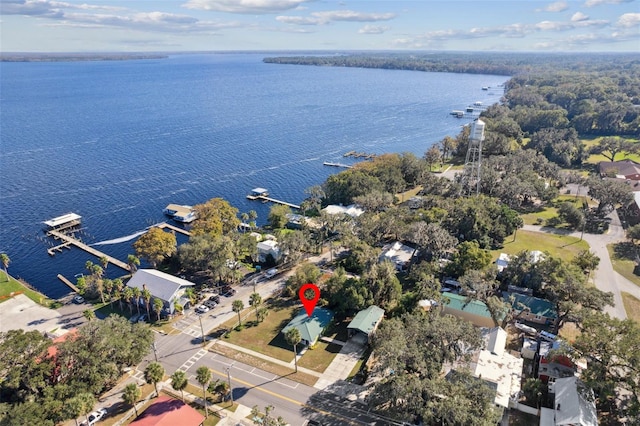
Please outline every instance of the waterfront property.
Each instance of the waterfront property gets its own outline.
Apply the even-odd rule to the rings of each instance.
[[[152,296],[163,301],[164,309],[164,313],[173,314],[175,306],[174,305],[175,301],[186,307],[189,302],[189,298],[183,297],[186,289],[195,285],[193,282],[183,279],[152,269],[139,269],[126,284],[132,288],[139,288],[141,291],[145,289],[149,290]]]
[[[67,213],[69,214],[62,215],[43,222],[46,226],[45,230],[52,231],[50,230],[61,232],[75,228],[81,225],[81,216],[75,213]]]
[[[359,335],[363,335],[366,337],[366,341],[368,342],[382,320],[384,316],[384,310],[377,306],[373,305],[363,310],[359,311],[347,327],[349,338]]]
[[[270,202],[285,205],[292,208],[296,209],[300,209],[300,206],[295,204],[280,200],[269,197],[268,189],[258,187],[253,189],[250,194],[246,196],[247,199],[252,200],[260,200],[264,202]]]
[[[164,214],[169,216],[173,219],[178,222],[185,223],[189,223],[194,221],[197,217],[195,212],[192,206],[184,205],[170,204],[165,207],[163,211]]]
[[[286,334],[287,331],[292,328],[296,328],[300,333],[302,345],[310,346],[317,342],[317,341],[326,329],[333,319],[334,313],[328,309],[316,307],[310,317],[303,308],[299,314],[290,321],[282,330],[282,334]]]
[[[276,240],[265,240],[257,243],[257,257],[259,262],[263,263],[267,262],[270,255],[276,263],[281,257],[281,253]]]

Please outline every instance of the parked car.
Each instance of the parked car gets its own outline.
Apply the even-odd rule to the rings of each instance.
[[[91,413],[86,417],[88,417],[88,421],[86,420],[81,423],[81,426],[93,426],[99,421],[106,415],[107,411],[105,408],[99,408],[98,410]]]
[[[213,301],[209,300],[208,300],[204,302],[204,306],[209,307],[207,308],[212,309],[216,307],[217,305],[217,303]]]
[[[73,298],[73,302],[77,304],[81,304],[85,302],[85,300],[82,296],[78,295],[77,295]]]
[[[220,302],[220,297],[218,295],[214,295],[209,297],[209,300],[215,302],[217,304],[221,303]]]
[[[275,276],[278,272],[279,271],[275,268],[273,268],[266,271],[265,276],[268,279],[270,279]]]
[[[204,305],[200,305],[194,310],[198,313],[203,314],[209,311],[209,309],[208,307]]]
[[[134,314],[134,315],[130,317],[129,321],[132,323],[133,323],[137,322],[140,317],[140,314]]]
[[[228,286],[221,288],[221,294],[227,297],[230,297],[236,294],[236,290],[229,286]]]
[[[148,320],[147,314],[143,314],[138,318],[137,322],[141,323],[143,322],[147,322]]]

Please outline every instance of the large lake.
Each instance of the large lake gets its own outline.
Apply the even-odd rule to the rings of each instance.
[[[41,221],[73,211],[83,216],[83,240],[88,243],[110,242],[98,248],[124,261],[133,250],[129,237],[164,219],[162,209],[169,203],[196,204],[214,197],[224,197],[242,212],[255,209],[262,224],[270,207],[244,198],[252,187],[267,187],[274,197],[298,204],[305,198],[304,189],[320,183],[339,169],[323,166],[323,161],[350,162],[341,155],[352,150],[374,153],[411,152],[419,156],[447,135],[455,136],[472,117],[457,119],[448,114],[480,100],[486,105],[499,101],[500,91],[482,91],[483,86],[495,87],[507,80],[504,76],[478,75],[266,64],[261,61],[265,54],[214,54],[206,55],[179,55],[156,60],[32,63],[0,63],[0,250],[11,256],[10,274],[23,278],[50,297],[58,298],[70,290],[55,277],[60,273],[70,279],[83,272],[86,260],[99,261],[76,248],[49,257]],[[111,264],[107,272],[111,277],[123,273]]]

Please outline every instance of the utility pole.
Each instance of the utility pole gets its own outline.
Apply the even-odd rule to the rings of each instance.
[[[151,346],[154,352],[155,360],[155,362],[159,362],[158,361],[157,351],[156,342],[154,341]]]
[[[226,367],[229,389],[229,393],[231,404],[233,404],[233,392],[230,373],[230,368],[232,367],[235,362],[227,367]]]
[[[205,344],[205,336],[202,322],[201,315],[198,315],[199,320],[201,329],[202,341],[202,345],[204,348]]]

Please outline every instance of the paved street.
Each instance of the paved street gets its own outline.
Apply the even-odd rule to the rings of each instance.
[[[604,310],[612,316],[624,320],[627,316],[624,307],[621,294],[622,291],[632,294],[636,298],[640,299],[640,287],[631,282],[621,275],[614,271],[606,245],[625,240],[625,235],[624,230],[621,225],[617,213],[614,212],[610,215],[611,221],[608,232],[604,234],[584,234],[583,238],[590,246],[591,251],[600,258],[600,262],[593,276],[596,287],[601,290],[613,293],[615,306],[607,306]],[[526,225],[522,228],[528,231],[571,235],[580,238],[581,232],[571,232],[533,225]]]

